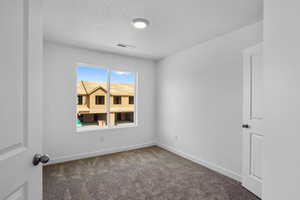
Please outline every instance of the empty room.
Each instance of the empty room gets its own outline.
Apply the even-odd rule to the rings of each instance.
[[[0,109],[0,200],[262,200],[299,200],[300,158],[295,154],[300,151],[299,138],[300,80],[299,77],[300,29],[295,22],[299,17],[300,3],[294,0],[135,0],[0,0]]]

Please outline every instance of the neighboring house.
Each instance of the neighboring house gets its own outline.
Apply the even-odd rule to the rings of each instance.
[[[77,105],[77,118],[81,121],[83,125],[97,125],[103,127],[107,125],[107,116],[108,112],[106,104],[108,99],[107,88],[107,83],[103,82],[83,81],[77,81],[77,96],[78,100]],[[122,123],[132,123],[134,120],[134,85],[128,84],[114,83],[110,83],[110,110],[109,115],[110,125],[113,126]]]

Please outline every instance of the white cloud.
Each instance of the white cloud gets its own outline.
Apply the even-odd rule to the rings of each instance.
[[[127,75],[131,73],[127,72],[124,72],[119,71],[115,72],[116,74],[121,75]]]

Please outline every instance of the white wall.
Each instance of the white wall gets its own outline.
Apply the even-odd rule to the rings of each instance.
[[[246,48],[262,41],[262,24],[258,23],[241,29],[180,52],[164,59],[160,61],[157,69],[158,79],[157,90],[158,88],[158,133],[159,143],[215,169],[232,177],[238,179],[241,173],[242,143],[241,127],[242,121],[242,50]]]
[[[44,78],[43,87],[44,91],[43,96],[44,100],[43,111],[44,109],[43,130],[43,152],[49,154],[53,160],[59,161],[67,159],[71,159],[78,158],[82,155],[93,152],[96,154],[103,152],[108,152],[123,148],[151,143],[154,141],[155,123],[154,115],[155,111],[155,63],[151,61],[130,57],[92,51],[45,42],[44,55]],[[108,130],[103,130],[76,133],[76,63],[84,63],[96,65],[119,70],[138,72],[139,76],[138,95],[138,126],[133,128],[127,128]],[[100,141],[102,136],[105,141]]]
[[[300,26],[296,23],[299,18],[300,2],[295,0],[265,0],[264,20],[264,37],[265,83],[265,102],[266,132],[264,140],[264,158],[263,177],[264,181],[263,186],[263,200],[300,200],[299,186],[300,174],[300,159],[299,155],[300,149],[299,113],[300,107]]]

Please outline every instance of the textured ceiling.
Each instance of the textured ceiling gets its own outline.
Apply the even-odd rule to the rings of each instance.
[[[45,39],[91,49],[106,51],[127,55],[153,59],[159,59],[183,49],[208,40],[246,25],[254,23],[262,19],[263,0],[44,0],[44,29]],[[151,23],[149,27],[143,30],[134,29],[131,25],[131,20],[137,17],[143,17],[149,19]],[[115,46],[119,43],[123,43],[135,46],[137,48],[124,48]]]

